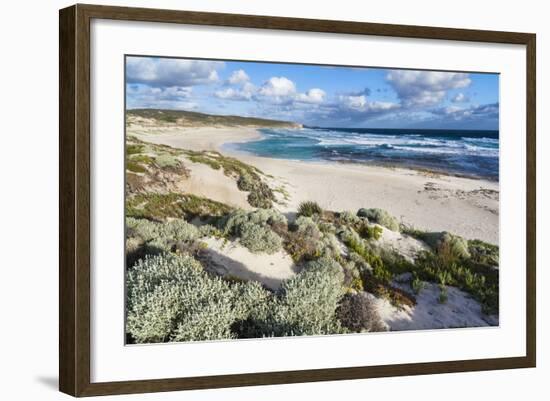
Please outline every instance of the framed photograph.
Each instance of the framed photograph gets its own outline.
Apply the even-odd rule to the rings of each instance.
[[[60,390],[74,396],[87,396],[533,367],[536,361],[535,266],[535,34],[179,11],[76,5],[60,11]]]

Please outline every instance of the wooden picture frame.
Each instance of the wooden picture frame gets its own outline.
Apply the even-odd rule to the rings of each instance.
[[[535,265],[536,243],[536,136],[535,132],[536,116],[535,56],[536,40],[535,34],[338,21],[148,9],[85,5],[79,4],[60,10],[59,21],[60,32],[59,107],[60,140],[59,235],[60,274],[59,311],[59,391],[75,396],[88,396],[229,387],[352,379],[534,367],[536,363],[536,286]],[[525,122],[527,135],[526,250],[526,355],[522,357],[483,359],[359,367],[355,367],[211,376],[92,383],[90,379],[90,317],[90,103],[90,21],[95,18],[102,19],[267,29],[397,37],[526,45],[527,95],[527,118]]]

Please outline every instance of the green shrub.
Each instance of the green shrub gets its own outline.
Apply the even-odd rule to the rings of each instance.
[[[259,225],[251,222],[247,222],[239,226],[240,243],[254,253],[263,253],[272,254],[280,250],[282,246],[282,239],[268,227]]]
[[[479,265],[474,263],[468,259],[456,260],[449,263],[447,259],[437,254],[429,252],[420,253],[415,261],[415,273],[422,279],[426,281],[436,282],[443,285],[448,285],[455,286],[472,295],[474,299],[480,302],[485,313],[498,313],[499,303],[499,277],[498,270],[488,266]]]
[[[363,242],[362,238],[359,235],[354,229],[347,227],[343,226],[337,233],[337,234],[342,241],[347,245],[349,244],[347,243],[353,243],[362,244]]]
[[[147,168],[140,163],[130,159],[126,161],[126,170],[136,173],[143,173],[147,172]]]
[[[445,304],[448,300],[448,293],[447,288],[444,284],[440,284],[439,287],[440,293],[438,298],[438,302],[441,304]]]
[[[258,179],[251,175],[252,174],[245,173],[238,178],[237,183],[238,188],[242,191],[245,191],[250,192],[256,189]]]
[[[317,223],[318,228],[321,232],[326,233],[328,233],[335,234],[337,231],[336,225],[330,222],[322,221],[322,220],[318,222]]]
[[[410,272],[414,272],[415,268],[414,263],[404,257],[403,255],[391,248],[379,248],[378,254],[382,260],[384,265],[391,273],[395,275],[399,275]]]
[[[311,201],[307,201],[300,203],[300,204],[298,208],[298,215],[301,216],[311,217],[315,215],[321,215],[323,212],[323,210],[317,202]]]
[[[372,273],[372,268],[368,262],[361,256],[355,252],[354,251],[350,251],[348,256],[349,262],[350,263],[352,263],[362,276],[364,274],[368,274]]]
[[[130,160],[134,162],[150,165],[153,163],[153,158],[147,155],[139,154],[135,155],[130,156]]]
[[[200,237],[218,237],[218,238],[222,236],[222,232],[216,227],[212,225],[208,224],[205,224],[198,227]]]
[[[161,154],[157,156],[156,155],[155,161],[158,166],[162,168],[176,168],[180,166],[181,165],[181,161],[175,156],[170,154]]]
[[[383,262],[379,255],[373,252],[368,243],[367,243],[353,230],[347,227],[339,232],[340,237],[350,252],[359,255],[369,266],[371,271],[376,271],[378,275],[386,275],[383,272],[384,267]]]
[[[250,192],[247,198],[249,204],[252,206],[257,208],[268,209],[272,207],[273,203],[276,199],[274,194],[270,187],[266,183],[262,182],[258,182],[256,187]]]
[[[474,262],[491,266],[499,266],[499,247],[495,245],[484,242],[480,240],[468,240],[468,249],[471,258]]]
[[[343,211],[338,216],[340,221],[345,225],[358,225],[361,223],[361,219],[356,215],[351,212],[347,211]]]
[[[381,238],[383,231],[383,230],[380,226],[376,225],[371,225],[367,223],[363,223],[365,224],[360,225],[358,233],[364,238],[377,240]]]
[[[131,155],[138,154],[142,152],[143,152],[143,150],[144,146],[139,144],[127,144],[126,147],[126,153],[128,156]]]
[[[421,291],[425,288],[426,284],[425,282],[421,280],[416,274],[411,282],[411,287],[413,291],[416,295],[420,294]]]
[[[468,248],[468,244],[466,240],[459,236],[451,234],[447,232],[434,232],[430,233],[425,233],[423,240],[439,255],[450,262],[458,258],[469,258],[470,254]]]
[[[358,211],[357,215],[361,217],[366,217],[369,221],[377,223],[393,231],[400,231],[400,226],[398,220],[392,216],[386,211],[382,209],[377,208],[373,208],[369,209],[362,208]]]
[[[364,291],[357,294],[348,294],[344,296],[336,311],[336,315],[342,326],[353,332],[375,332],[387,330],[380,316],[372,299]]]
[[[167,193],[163,194],[159,193],[139,193],[126,199],[126,216],[161,221],[171,218],[185,218],[189,220],[196,217],[210,219],[227,214],[233,210],[230,206],[205,198],[189,194]]]

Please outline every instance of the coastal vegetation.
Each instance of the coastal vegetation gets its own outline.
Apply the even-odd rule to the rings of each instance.
[[[398,310],[412,309],[430,286],[437,286],[439,304],[448,303],[451,286],[459,289],[478,302],[486,315],[498,315],[499,295],[499,247],[479,240],[468,240],[449,232],[426,232],[405,225],[385,210],[367,206],[356,210],[326,210],[313,200],[301,203],[292,214],[285,215],[277,210],[278,203],[269,177],[256,167],[214,151],[193,151],[148,143],[129,136],[126,149],[126,240],[127,336],[130,343],[143,343],[373,332],[389,330],[377,305],[384,300]],[[239,275],[239,270],[221,274],[214,264],[220,262],[218,243],[257,255],[282,255],[292,262],[293,276],[282,279],[278,288],[267,286],[261,276]],[[246,192],[250,210],[245,210],[179,189],[178,182],[190,178],[192,164],[202,164],[231,178],[237,190]],[[158,112],[133,111],[134,117],[164,119],[168,123],[193,116]],[[390,238],[414,243],[417,248],[412,256],[398,246],[387,245]]]
[[[179,127],[199,127],[203,126],[212,127],[220,126],[229,127],[276,127],[283,128],[290,127],[295,128],[301,125],[291,122],[259,118],[228,115],[215,115],[181,110],[163,109],[132,109],[127,111],[126,121],[127,126],[137,123],[141,124],[149,122],[157,126],[160,124],[175,125]]]
[[[131,195],[137,192],[143,192],[145,187],[157,191],[161,190],[165,192],[173,187],[176,180],[188,177],[191,172],[185,163],[197,163],[206,165],[213,169],[222,171],[224,175],[233,179],[238,190],[248,192],[247,199],[250,206],[258,208],[271,208],[276,200],[275,191],[284,193],[284,189],[279,188],[273,189],[267,184],[268,177],[260,170],[233,157],[225,156],[216,151],[197,151],[173,148],[168,146],[146,143],[130,135],[127,139],[126,160],[127,182],[127,191]]]

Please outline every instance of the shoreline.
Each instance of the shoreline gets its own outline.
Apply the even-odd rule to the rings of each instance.
[[[470,239],[479,239],[495,244],[499,244],[499,182],[480,178],[462,177],[440,173],[397,166],[393,167],[351,163],[307,161],[261,157],[225,148],[224,144],[244,142],[260,139],[262,135],[256,128],[228,127],[171,128],[155,130],[154,134],[133,127],[127,133],[145,141],[185,149],[200,151],[208,150],[217,151],[225,155],[235,157],[258,168],[272,178],[272,185],[283,188],[291,197],[286,205],[277,205],[277,209],[284,213],[294,213],[301,201],[314,200],[327,210],[346,210],[355,211],[362,207],[375,207],[387,210],[402,222],[415,228],[432,231],[448,231]],[[192,169],[200,165],[190,165]],[[220,173],[220,181],[224,176]]]
[[[452,177],[491,182],[499,185],[499,180],[488,177],[472,175],[462,173],[439,170],[434,168],[432,169],[424,167],[411,165],[403,165],[387,163],[388,164],[381,163],[356,161],[352,160],[327,160],[323,159],[313,160],[306,160],[287,158],[280,158],[261,156],[242,150],[233,149],[230,145],[247,142],[246,140],[238,142],[227,142],[218,147],[217,151],[228,156],[237,157],[251,157],[263,159],[271,159],[289,161],[300,163],[314,163],[332,165],[350,165],[363,166],[369,168],[381,168],[390,170],[394,170],[398,169],[414,171],[427,176],[435,176]],[[252,142],[257,139],[251,139]]]

